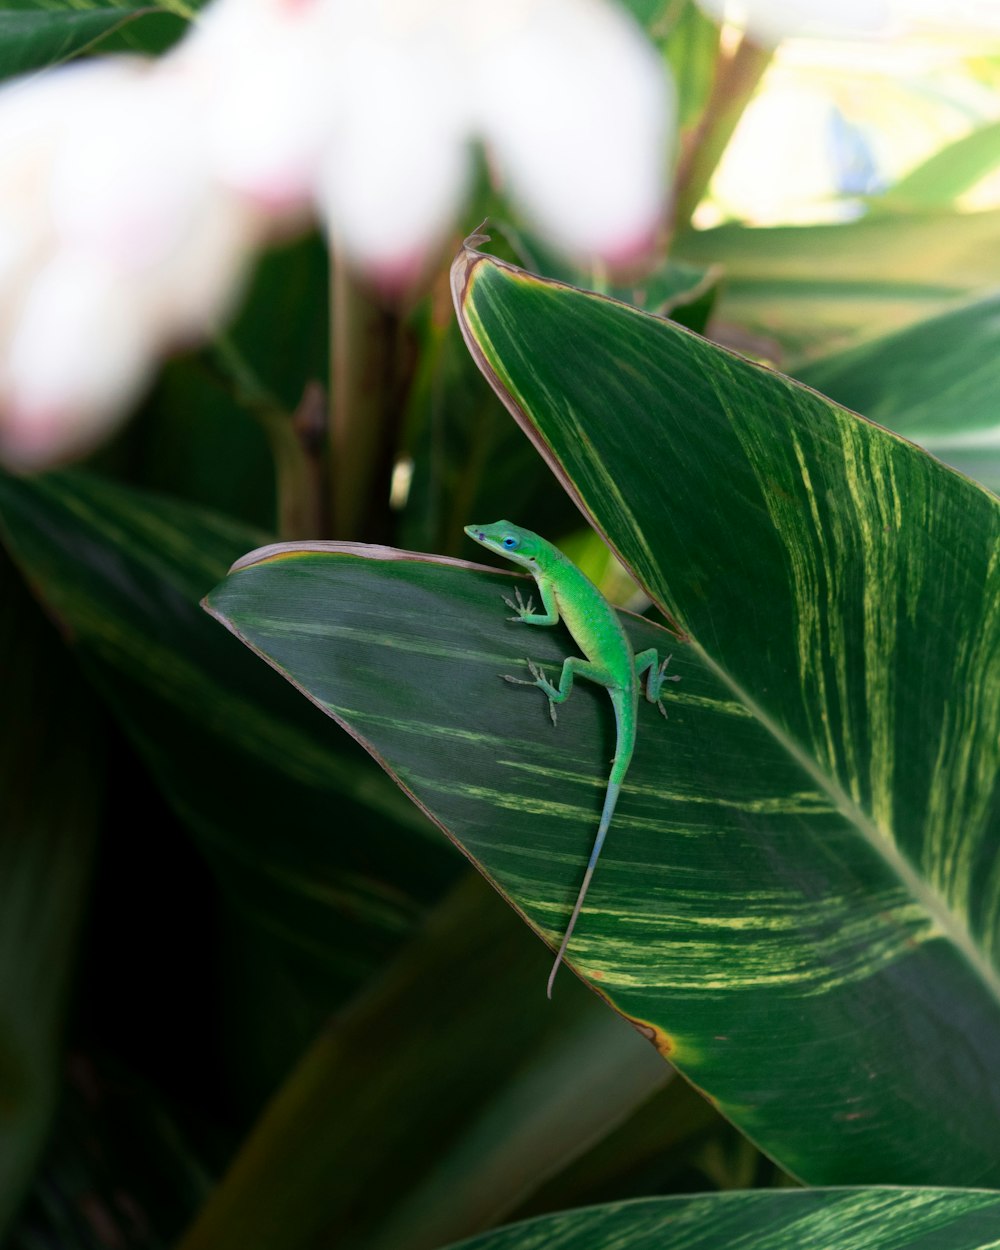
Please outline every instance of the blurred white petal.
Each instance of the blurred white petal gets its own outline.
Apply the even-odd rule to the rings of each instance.
[[[699,6],[713,18],[732,22],[744,29],[754,41],[766,47],[774,46],[788,37],[841,38],[864,37],[888,33],[895,27],[888,0],[698,0]]]
[[[338,39],[333,72],[344,87],[343,101],[323,163],[320,202],[331,234],[357,263],[391,285],[415,271],[454,221],[465,189],[471,140],[485,140],[503,183],[536,226],[563,249],[615,263],[647,248],[661,219],[675,118],[669,72],[636,23],[617,5],[603,0],[507,0],[502,6],[476,0],[326,0],[337,13]]]
[[[351,259],[388,287],[402,286],[413,278],[451,223],[466,187],[469,162],[469,124],[456,47],[445,29],[397,29],[383,10],[400,6],[375,4],[342,53],[337,65],[351,107],[341,116],[323,162],[320,201],[335,239]]]
[[[665,67],[647,40],[621,9],[593,0],[541,0],[520,6],[520,22],[505,21],[486,46],[475,79],[483,130],[512,193],[537,226],[564,248],[614,261],[627,260],[650,243],[663,211],[669,152],[675,125],[675,108]]]
[[[0,223],[10,228],[0,246],[0,453],[15,465],[38,467],[90,448],[145,385],[157,357],[180,340],[204,336],[230,307],[253,248],[261,241],[262,221],[244,200],[215,180],[199,122],[202,83],[174,63],[125,58],[37,77],[0,94]]]
[[[112,423],[122,404],[133,397],[150,373],[154,345],[148,322],[137,315],[128,284],[113,276],[106,267],[85,254],[60,252],[36,277],[25,300],[0,373],[0,454],[17,468],[39,468],[80,453],[94,445]]]
[[[204,195],[210,172],[203,148],[198,141],[198,98],[178,77],[151,63],[137,62],[128,80],[118,75],[88,101],[76,101],[66,114],[50,173],[49,208],[58,238],[67,245],[91,248],[125,267],[143,267],[175,249],[198,200]]]
[[[206,139],[218,177],[276,214],[289,213],[308,205],[314,185],[316,169],[345,96],[334,63],[340,36],[337,16],[343,0],[219,0],[204,10],[200,21],[173,56],[212,84],[204,112]]]
[[[231,306],[249,257],[265,236],[297,222],[306,205],[320,208],[331,236],[382,285],[397,289],[412,281],[453,223],[466,188],[471,142],[485,139],[514,197],[556,245],[613,262],[640,250],[651,237],[663,208],[665,169],[674,120],[666,70],[631,18],[606,0],[457,0],[216,0],[178,47],[157,62],[125,57],[47,73],[0,90],[0,453],[15,463],[39,465],[88,448],[144,386],[158,356],[179,339],[206,335]]]
[[[14,80],[0,87],[0,338],[15,309],[15,294],[30,277],[31,267],[42,262],[46,246],[51,246],[53,224],[47,205],[53,160],[65,132],[65,119],[103,93],[106,83],[131,77],[133,64],[125,58],[118,61],[81,63],[55,73]]]

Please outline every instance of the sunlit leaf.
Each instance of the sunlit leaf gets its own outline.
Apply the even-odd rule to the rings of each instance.
[[[753,227],[731,224],[700,232],[689,231],[677,241],[676,256],[698,265],[721,264],[725,277],[712,334],[759,357],[782,362],[821,355],[941,312],[956,301],[985,292],[1000,281],[1000,212],[956,214],[952,212],[892,213],[886,211],[846,223],[808,226]]]

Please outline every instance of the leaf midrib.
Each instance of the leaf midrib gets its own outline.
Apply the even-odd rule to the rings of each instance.
[[[800,765],[830,799],[834,806],[857,830],[903,886],[925,909],[937,931],[960,952],[991,994],[994,1001],[1000,1004],[1000,973],[985,957],[975,942],[967,926],[939,892],[932,888],[900,851],[893,840],[885,835],[869,816],[793,737],[786,732],[771,716],[704,648],[692,635],[688,642],[708,669],[716,675],[794,761]]]

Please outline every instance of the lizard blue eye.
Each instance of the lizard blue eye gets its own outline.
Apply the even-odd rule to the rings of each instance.
[[[518,546],[518,542],[517,538],[511,535],[507,535],[502,541],[502,545],[509,550],[516,548]]]

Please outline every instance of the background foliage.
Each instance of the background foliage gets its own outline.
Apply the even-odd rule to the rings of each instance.
[[[996,1237],[997,1152],[1000,982],[996,947],[1000,647],[995,390],[998,212],[965,210],[959,199],[1000,161],[997,125],[985,124],[828,224],[691,226],[681,212],[666,261],[638,284],[608,290],[532,236],[481,174],[463,224],[491,216],[491,257],[466,253],[455,271],[462,325],[452,312],[444,263],[426,295],[405,309],[381,307],[359,289],[329,317],[330,261],[318,237],[295,239],[262,256],[238,315],[221,340],[169,360],[131,425],[82,467],[31,478],[0,477],[4,722],[0,926],[0,1220],[13,1247],[436,1247],[473,1234],[473,1246],[728,1245],[845,1244],[865,1229],[871,1245],[973,1247]],[[559,935],[597,812],[612,732],[601,692],[579,689],[553,735],[542,706],[495,680],[521,663],[524,644],[497,609],[510,576],[441,559],[471,555],[461,525],[502,515],[527,523],[561,545],[623,603],[635,638],[676,652],[669,722],[640,725],[640,748],[573,954],[596,994],[564,972],[551,1007],[543,999],[548,940]],[[0,16],[3,77],[99,50],[163,50],[185,29],[185,8],[8,4]],[[729,136],[717,96],[718,28],[692,4],[632,3],[679,81],[684,191],[693,210]],[[357,460],[331,461],[321,439],[331,361],[367,327],[352,368],[354,398],[376,435]],[[402,561],[348,546],[303,552],[302,539],[389,543],[434,558]],[[299,552],[253,561],[224,581],[233,560],[279,537]],[[540,631],[530,654],[555,665],[570,645],[561,631]],[[920,443],[973,481],[847,409]],[[860,1188],[784,1192],[798,1181]],[[731,355],[733,345],[788,377]],[[621,560],[580,520],[581,506]]]

